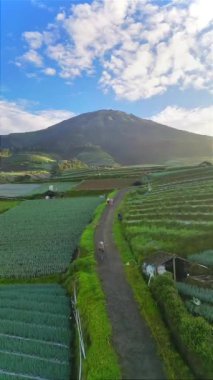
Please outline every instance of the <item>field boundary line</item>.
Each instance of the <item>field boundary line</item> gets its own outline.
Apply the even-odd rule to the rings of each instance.
[[[5,374],[11,376],[18,376],[24,378],[22,379],[38,380],[51,380],[49,379],[37,376],[21,374],[20,372],[20,374],[15,372],[12,372],[5,370],[0,369],[0,374]]]
[[[0,350],[0,353],[12,355],[17,356],[25,357],[48,362],[53,363],[64,365],[65,363],[67,366],[67,362],[58,360],[56,359],[51,359],[40,357],[41,356],[32,355],[24,353],[15,352],[6,350]]]
[[[43,343],[43,344],[56,346],[63,347],[69,349],[69,346],[64,344],[55,342],[47,341],[42,340],[33,338],[28,338],[15,335],[0,333],[0,336],[10,337],[11,338],[20,340],[31,341]]]

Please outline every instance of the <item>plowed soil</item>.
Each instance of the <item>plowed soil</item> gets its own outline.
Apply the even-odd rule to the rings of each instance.
[[[80,185],[75,188],[77,190],[103,190],[120,189],[133,185],[134,182],[138,180],[138,178],[110,178],[108,179],[103,179],[87,180],[83,181]]]

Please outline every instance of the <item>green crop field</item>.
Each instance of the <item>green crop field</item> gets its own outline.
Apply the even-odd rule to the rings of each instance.
[[[70,199],[38,200],[26,201],[22,202],[16,207],[0,215],[0,277],[21,278],[42,276],[64,272],[71,260],[75,249],[78,243],[81,233],[92,217],[94,210],[101,200],[99,197],[82,197]]]
[[[27,379],[70,380],[72,369],[70,345],[72,339],[70,319],[70,302],[63,289],[58,285],[13,285],[4,286],[0,286],[0,379]]]
[[[201,252],[197,253],[196,253],[190,256],[189,257],[190,260],[194,262],[196,262],[200,264],[209,266],[213,266],[213,249],[212,249]]]
[[[136,190],[129,192],[119,210],[123,216],[121,226],[123,237],[128,243],[135,260],[141,270],[142,263],[148,262],[149,256],[155,253],[164,252],[177,255],[208,266],[212,261],[213,233],[213,167],[195,167],[164,171],[147,176],[147,183]],[[211,268],[208,269],[192,264],[189,270],[190,274],[185,283],[178,283],[176,288],[175,284],[169,274],[155,277],[150,283],[151,292],[166,323],[171,335],[176,342],[181,342],[176,345],[185,360],[187,354],[189,364],[197,378],[212,379],[212,341],[211,337],[213,317],[213,290],[206,287],[211,284]],[[190,285],[190,281],[202,284],[205,288]],[[200,281],[199,275],[205,284]],[[201,300],[197,305],[197,299]]]
[[[121,167],[107,168],[86,168],[78,169],[66,170],[60,173],[60,175],[54,179],[59,179],[65,181],[69,180],[72,181],[88,179],[107,178],[127,178],[131,177],[136,178],[134,177],[142,178],[145,172],[155,172],[164,170],[164,166],[160,165],[138,165],[134,166]]]
[[[213,237],[212,233],[213,225],[213,171],[210,179],[203,181],[207,171],[204,171],[204,175],[192,182],[185,182],[177,181],[178,174],[176,174],[176,184],[172,183],[164,185],[163,178],[160,184],[152,184],[153,188],[151,192],[140,190],[132,192],[126,199],[124,206],[124,228],[125,234],[137,257],[143,261],[146,256],[155,251],[162,250],[172,252],[185,257],[194,253],[210,250],[213,245]]]
[[[53,191],[60,192],[65,192],[71,189],[76,186],[76,182],[68,182],[64,183],[56,182],[47,182],[49,183],[38,184],[40,183],[26,184],[0,184],[0,197],[20,197],[46,193],[45,192],[50,188],[48,187],[52,185]]]
[[[151,184],[152,190],[148,192],[145,186],[139,190],[134,191],[127,196],[123,206],[123,229],[125,236],[129,243],[135,256],[139,262],[146,261],[149,255],[155,252],[162,251],[171,252],[195,262],[205,265],[212,265],[213,261],[213,233],[213,168],[185,168],[177,170],[153,174]],[[177,285],[179,291],[182,296],[187,298],[185,303],[188,310],[194,315],[200,315],[212,323],[212,301],[213,291],[209,289],[204,289],[194,286],[181,283]],[[196,307],[189,298],[195,297],[200,299],[202,304]]]
[[[213,322],[213,291],[212,289],[202,288],[188,284],[184,283],[176,283],[177,288],[182,297],[185,299],[185,304],[189,312],[195,315],[204,317],[207,321],[212,322]],[[196,305],[193,301],[194,298],[199,299],[200,303],[199,305]]]

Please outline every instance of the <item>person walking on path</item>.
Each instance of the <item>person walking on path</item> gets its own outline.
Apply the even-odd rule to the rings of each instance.
[[[99,256],[101,260],[102,262],[104,257],[105,246],[103,241],[99,241],[98,248]]]

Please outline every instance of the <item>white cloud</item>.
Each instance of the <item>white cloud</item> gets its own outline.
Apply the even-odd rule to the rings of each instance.
[[[0,134],[5,134],[21,132],[34,131],[46,128],[76,115],[68,110],[56,110],[52,109],[48,110],[29,112],[26,107],[27,103],[22,100],[20,103],[7,101],[8,100],[1,100],[0,105],[1,121]]]
[[[56,70],[54,68],[48,67],[49,68],[45,68],[43,71],[45,75],[46,74],[48,76],[52,76],[56,75]]]
[[[80,76],[84,73],[90,75],[95,73],[97,61],[102,69],[99,80],[100,86],[105,92],[112,89],[117,97],[133,101],[163,93],[171,86],[177,86],[182,89],[188,88],[203,89],[213,92],[213,72],[210,68],[213,61],[211,46],[213,46],[213,36],[211,31],[212,11],[212,0],[172,0],[168,3],[153,4],[151,0],[94,0],[90,3],[73,4],[69,12],[62,11],[58,13],[52,24],[48,24],[47,29],[38,35],[34,32],[25,32],[25,38],[32,49],[23,55],[23,59],[32,62],[32,51],[40,44],[42,38],[43,44],[40,48],[43,59],[54,60],[54,66],[58,65],[57,73],[61,78],[70,79]],[[40,62],[37,58],[37,67]]]
[[[205,107],[202,108],[200,107],[192,109],[188,109],[175,106],[168,106],[163,110],[159,113],[149,118],[154,121],[179,129],[200,134],[205,135],[213,136],[213,106]]]
[[[50,12],[52,11],[52,8],[47,5],[44,1],[36,0],[31,0],[32,5],[33,5],[41,9],[46,10]]]
[[[23,35],[24,39],[26,40],[29,45],[30,48],[33,49],[38,49],[42,46],[43,38],[42,33],[38,32],[24,32]]]
[[[59,21],[63,21],[65,18],[65,13],[63,12],[59,13],[58,13],[56,17],[56,20]]]
[[[32,49],[28,51],[23,55],[23,56],[18,59],[17,63],[20,64],[23,62],[32,64],[36,66],[37,67],[42,67],[43,65],[43,59],[41,55],[36,51]]]

